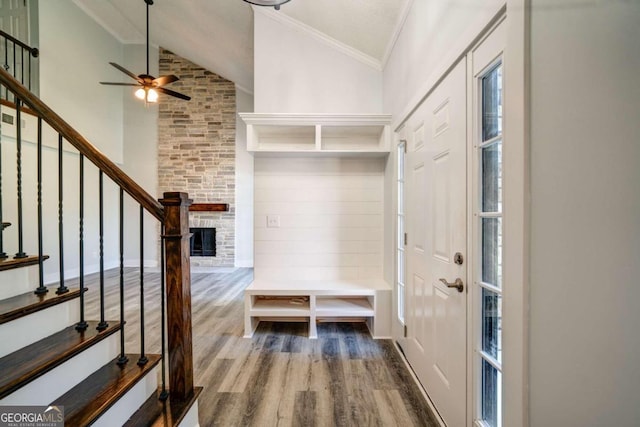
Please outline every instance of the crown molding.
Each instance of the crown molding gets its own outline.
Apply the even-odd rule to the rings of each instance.
[[[382,65],[381,61],[329,36],[322,32],[297,20],[292,18],[285,14],[271,9],[259,6],[252,6],[254,13],[260,13],[292,29],[306,34],[318,41],[356,60],[378,71],[382,71]]]
[[[412,6],[415,0],[405,0],[401,10],[398,16],[392,37],[390,38],[385,50],[381,63],[382,70],[386,67],[388,61],[391,55],[403,28]]]

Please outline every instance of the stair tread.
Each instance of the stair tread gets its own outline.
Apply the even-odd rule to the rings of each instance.
[[[100,368],[80,383],[50,404],[64,406],[65,416],[65,425],[76,426],[82,426],[89,425],[110,408],[121,397],[149,372],[160,360],[160,355],[152,354],[147,354],[148,362],[142,366],[137,365],[138,355],[128,354],[129,361],[122,366],[117,364],[117,358]]]
[[[0,260],[0,271],[4,271],[7,270],[35,265],[39,263],[39,258],[36,254],[36,256],[30,256],[23,258],[8,258]],[[49,259],[49,255],[43,255],[43,261]]]
[[[85,349],[113,334],[121,328],[120,322],[110,321],[108,328],[99,333],[96,329],[97,321],[89,321],[87,329],[83,332],[78,332],[73,325],[5,356],[0,359],[0,370],[3,374],[0,380],[0,398],[4,398],[9,394],[58,366]]]
[[[5,323],[38,311],[79,297],[80,293],[80,289],[75,289],[58,296],[53,289],[42,295],[37,295],[33,292],[17,295],[0,301],[0,324]]]
[[[202,387],[195,387],[192,395],[187,400],[168,399],[164,402],[159,399],[159,393],[152,395],[134,414],[122,427],[173,427],[178,425],[196,401],[202,390]]]

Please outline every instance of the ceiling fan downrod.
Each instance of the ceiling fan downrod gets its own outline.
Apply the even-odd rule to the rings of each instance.
[[[145,0],[146,6],[146,74],[136,75],[125,68],[113,62],[108,63],[137,82],[133,83],[109,82],[99,82],[104,85],[127,86],[139,87],[135,92],[135,96],[145,101],[145,103],[155,103],[158,99],[158,93],[160,93],[188,101],[192,98],[176,91],[168,89],[163,86],[179,80],[177,76],[172,74],[162,76],[155,78],[149,74],[150,62],[150,38],[149,23],[150,19],[149,12],[149,6],[153,5],[154,0]]]

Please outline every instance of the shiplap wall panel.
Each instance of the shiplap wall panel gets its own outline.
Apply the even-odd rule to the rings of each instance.
[[[254,265],[256,279],[278,279],[323,280],[377,278],[382,277],[383,252],[383,205],[384,163],[383,159],[329,158],[257,158],[255,162],[254,229],[255,247]],[[278,217],[280,227],[268,227],[267,217]]]
[[[383,206],[383,202],[331,202],[292,201],[288,202],[256,202],[254,206],[255,216],[271,214],[275,212],[280,212],[284,215],[311,215],[315,214],[330,215],[368,215],[374,212],[382,212]],[[256,192],[261,191],[256,188]]]
[[[370,242],[358,241],[344,241],[340,242],[334,241],[325,241],[317,242],[313,245],[309,245],[308,242],[302,241],[287,242],[285,241],[255,241],[255,252],[261,254],[275,253],[280,254],[311,254],[334,253],[340,253],[344,254],[348,253],[371,254],[379,253],[379,248]]]

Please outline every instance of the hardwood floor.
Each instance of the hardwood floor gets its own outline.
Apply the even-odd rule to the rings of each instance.
[[[318,325],[318,340],[307,339],[307,325],[303,323],[280,323],[262,322],[252,339],[243,339],[243,290],[251,281],[252,269],[226,269],[218,273],[192,273],[192,305],[195,384],[205,388],[199,399],[200,424],[204,426],[438,426],[426,403],[390,340],[373,340],[363,323],[322,323]],[[125,332],[126,352],[140,352],[139,270],[127,268],[125,274]],[[145,352],[160,353],[160,291],[159,273],[145,273]],[[106,319],[119,319],[118,269],[105,272]],[[97,319],[99,291],[97,274],[85,280],[87,291],[87,320]]]

